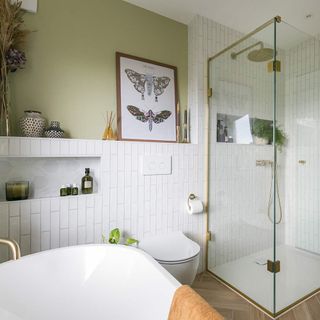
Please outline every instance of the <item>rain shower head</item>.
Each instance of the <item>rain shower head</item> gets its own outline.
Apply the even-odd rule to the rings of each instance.
[[[274,50],[270,48],[264,48],[264,46],[263,42],[259,41],[259,42],[245,48],[238,52],[235,52],[231,53],[231,57],[234,61],[237,57],[237,56],[259,45],[260,45],[260,49],[255,49],[248,53],[247,57],[249,61],[256,62],[263,62],[268,61],[272,59],[274,54]]]
[[[273,59],[274,50],[270,48],[260,48],[262,49],[254,50],[248,53],[247,57],[249,61],[256,62],[264,62]]]

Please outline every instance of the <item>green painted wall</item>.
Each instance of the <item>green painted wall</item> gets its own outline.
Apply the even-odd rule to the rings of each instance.
[[[35,31],[29,36],[26,49],[28,61],[25,69],[11,75],[11,85],[13,110],[12,115],[15,134],[19,135],[17,121],[23,114],[23,110],[33,109],[41,111],[48,120],[58,120],[71,138],[90,138],[101,139],[104,127],[103,113],[107,110],[116,110],[115,52],[119,51],[173,65],[178,66],[178,77],[181,106],[187,106],[187,59],[188,51],[187,26],[119,0],[39,0],[39,9],[37,15],[29,14],[25,16],[26,28]]]

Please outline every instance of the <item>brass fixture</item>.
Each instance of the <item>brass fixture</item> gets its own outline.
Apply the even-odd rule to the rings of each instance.
[[[20,248],[18,244],[15,240],[4,239],[0,239],[0,244],[3,244],[8,246],[11,252],[12,258],[12,260],[16,260],[21,258],[21,253]]]
[[[267,270],[272,273],[276,273],[280,272],[280,262],[279,260],[275,261],[268,260],[267,263]]]
[[[302,165],[305,165],[306,164],[306,160],[299,160],[298,163]]]
[[[273,61],[270,61],[267,66],[268,70],[269,73],[274,72],[281,72],[281,61],[277,60]]]
[[[273,161],[271,160],[256,160],[256,166],[266,166],[273,165]]]
[[[270,48],[266,48],[265,49],[264,44],[261,40],[237,52],[233,52],[231,53],[231,57],[234,61],[237,57],[237,56],[257,46],[261,46],[260,47],[259,49],[252,50],[252,51],[248,53],[247,57],[249,61],[256,62],[261,62],[268,61],[272,59],[273,59],[274,54],[274,50]]]

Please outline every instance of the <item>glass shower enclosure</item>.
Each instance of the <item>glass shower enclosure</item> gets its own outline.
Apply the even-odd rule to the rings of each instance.
[[[209,153],[208,231],[211,236],[207,243],[207,268],[214,276],[234,289],[272,316],[278,315],[303,299],[317,292],[320,287],[320,203],[319,199],[320,181],[319,157],[320,153],[320,42],[318,38],[305,34],[276,17],[209,59],[208,63]]]

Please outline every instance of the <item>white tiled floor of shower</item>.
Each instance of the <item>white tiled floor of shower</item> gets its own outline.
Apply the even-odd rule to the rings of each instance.
[[[281,245],[276,248],[276,260],[280,260],[281,266],[281,271],[276,274],[276,313],[305,296],[316,290],[320,287],[320,278],[319,274],[320,266],[320,256],[309,252],[285,245]],[[267,266],[259,264],[260,262],[268,259],[273,260],[273,248],[258,252],[241,258],[225,264],[220,265],[210,270],[216,275],[234,287],[266,309],[273,312],[273,299],[274,295],[273,274],[267,271]]]

